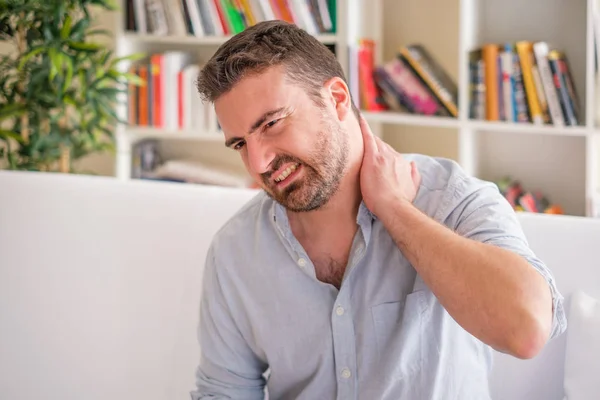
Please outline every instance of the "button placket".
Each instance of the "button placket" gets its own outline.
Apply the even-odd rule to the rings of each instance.
[[[355,379],[352,379],[356,366],[356,356],[354,343],[355,335],[351,311],[351,305],[349,297],[349,282],[346,282],[342,287],[332,308],[331,317],[332,318],[333,342],[335,364],[339,366],[337,370],[338,399],[355,399],[356,391],[356,384]]]

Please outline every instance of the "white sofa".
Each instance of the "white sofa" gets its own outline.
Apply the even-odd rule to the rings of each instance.
[[[255,195],[255,191],[151,182],[124,182],[109,178],[29,173],[0,172],[0,399],[13,400],[162,400],[189,399],[189,391],[193,388],[198,352],[196,329],[204,255],[213,234],[241,205]],[[580,289],[600,298],[600,221],[580,218],[539,216],[522,214],[520,218],[531,245],[553,270],[561,291],[568,300],[573,290]],[[541,355],[532,360],[522,361],[498,354],[491,384],[494,400],[562,400],[566,334],[548,345]]]

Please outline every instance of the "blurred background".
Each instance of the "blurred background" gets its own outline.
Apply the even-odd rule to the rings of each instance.
[[[31,16],[15,22],[13,9],[3,10],[1,51],[3,71],[11,71],[12,90],[0,92],[2,168],[55,171],[112,176],[121,180],[139,179],[225,186],[251,186],[238,155],[225,147],[213,109],[199,100],[193,84],[199,69],[226,39],[258,21],[277,18],[295,23],[317,37],[334,52],[345,70],[352,94],[376,133],[402,153],[415,152],[457,160],[469,173],[495,182],[518,211],[599,217],[600,151],[598,123],[597,24],[596,0],[534,0],[523,2],[516,0],[309,0],[305,1],[247,0],[120,0],[113,2],[55,1],[36,11],[33,2],[13,2],[32,12]],[[68,21],[61,7],[70,7],[78,13],[90,9],[90,20],[84,27]],[[58,17],[45,23],[43,13]]]
[[[516,211],[532,250],[552,269],[561,292],[570,302],[569,333],[555,340],[539,358],[523,362],[498,353],[490,383],[493,399],[598,399],[600,317],[598,253],[600,230],[600,111],[598,64],[600,37],[598,0],[0,0],[0,398],[14,400],[46,399],[75,400],[134,399],[161,400],[189,398],[198,361],[197,322],[204,262],[215,234],[257,191],[236,189],[253,186],[237,153],[226,148],[213,107],[200,101],[193,84],[201,67],[229,37],[264,19],[280,19],[295,23],[315,36],[334,53],[344,70],[354,99],[376,134],[402,153],[419,153],[456,160],[468,173],[495,183]]]

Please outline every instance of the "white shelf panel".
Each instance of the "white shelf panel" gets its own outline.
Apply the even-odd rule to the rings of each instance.
[[[430,116],[407,114],[396,112],[383,111],[381,112],[375,112],[361,111],[362,115],[368,120],[366,121],[381,123],[403,125],[455,128],[459,128],[459,122],[456,118]]]
[[[466,125],[471,129],[478,131],[508,132],[518,134],[540,134],[560,136],[586,136],[592,132],[585,127],[581,126],[576,126],[558,127],[550,125],[535,125],[531,123],[517,123],[497,121],[482,121],[470,120]]]
[[[174,130],[149,127],[127,127],[124,131],[130,140],[135,141],[143,139],[195,140],[200,141],[220,142],[224,143],[224,138],[221,132],[201,132],[193,130]]]
[[[454,118],[416,115],[397,112],[370,112],[362,111],[362,113],[369,122],[379,123],[414,126],[453,128],[466,128],[475,131],[483,131],[508,132],[518,134],[542,134],[560,136],[587,136],[594,131],[582,126],[570,127],[557,127],[549,125],[536,125],[529,123],[515,123],[499,121],[482,121],[474,120],[462,121]]]
[[[161,44],[184,45],[212,45],[217,46],[226,42],[232,36],[212,36],[198,37],[190,35],[188,36],[164,36],[148,34],[124,33],[123,39],[140,44]],[[315,37],[324,44],[336,44],[338,41],[338,36],[334,34],[322,34]]]

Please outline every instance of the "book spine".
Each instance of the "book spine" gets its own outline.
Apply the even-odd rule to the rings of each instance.
[[[485,77],[486,97],[485,101],[486,107],[486,120],[493,121],[497,121],[500,119],[499,106],[499,89],[497,77],[498,75],[498,65],[497,61],[498,55],[498,46],[494,44],[487,44],[482,47],[482,55],[485,66]]]
[[[374,51],[373,51],[375,44],[373,40],[362,39],[359,44],[358,56],[360,84],[361,89],[362,107],[367,110],[372,111],[380,111],[384,109],[383,105],[377,101],[378,97],[377,89],[374,80]]]
[[[410,113],[418,113],[417,107],[415,105],[406,94],[406,93],[397,87],[393,81],[393,80],[388,74],[382,67],[378,67],[375,72],[376,83],[381,89],[385,93],[389,95],[389,97],[393,97],[394,101],[397,105],[405,110]]]
[[[151,71],[151,76],[153,88],[153,98],[151,103],[148,105],[152,107],[152,116],[151,125],[162,129],[164,122],[164,93],[163,93],[165,85],[164,68],[164,56],[161,54],[155,54],[151,56],[151,62],[152,66]]]
[[[497,63],[497,73],[496,77],[498,90],[497,89],[498,99],[498,119],[503,121],[506,120],[506,116],[504,98],[504,89],[503,72],[501,58],[501,52],[499,51],[496,59]]]
[[[556,91],[559,99],[562,112],[564,116],[566,125],[572,126],[576,126],[578,123],[574,113],[572,103],[570,99],[565,80],[560,68],[559,60],[549,56],[548,60]]]
[[[405,108],[413,110],[416,113],[426,115],[433,115],[448,116],[446,109],[440,104],[438,100],[428,89],[425,85],[400,56],[389,62],[384,64],[383,68],[391,80],[392,85],[396,92],[400,94],[402,98],[406,99],[406,103]]]
[[[576,119],[578,120],[582,117],[581,108],[578,98],[574,83],[567,60],[564,54],[557,52],[557,59],[558,57],[561,72],[565,80],[566,85],[572,105],[573,111]]]
[[[564,126],[565,124],[558,96],[552,77],[552,72],[551,72],[547,57],[549,52],[547,43],[543,42],[536,42],[533,46],[542,83],[550,115],[553,125],[558,126]]]
[[[149,103],[148,102],[148,87],[151,80],[148,73],[148,65],[144,64],[139,66],[139,72],[140,78],[146,83],[139,88],[137,105],[138,109],[138,126],[146,126],[150,125],[150,121],[148,118]]]
[[[523,84],[523,78],[518,54],[513,53],[513,60],[514,82],[516,120],[518,122],[529,122],[531,121],[528,108],[524,85]]]
[[[441,81],[433,71],[437,69],[427,57],[421,52],[421,48],[413,47],[404,47],[400,49],[400,55],[425,84],[434,95],[447,110],[451,116],[458,117],[458,107],[450,91]]]
[[[532,73],[536,91],[539,102],[541,108],[543,120],[545,124],[551,123],[551,120],[549,112],[548,105],[545,93],[541,79],[538,65],[534,60],[532,65]]]
[[[516,122],[516,107],[514,83],[513,54],[510,44],[506,44],[503,51],[500,55],[502,67],[502,83],[504,106],[505,120],[511,122]]]
[[[533,75],[533,65],[532,42],[522,41],[521,42],[517,42],[515,46],[519,57],[524,86],[531,119],[534,124],[542,124],[544,123],[542,111],[539,101]]]

